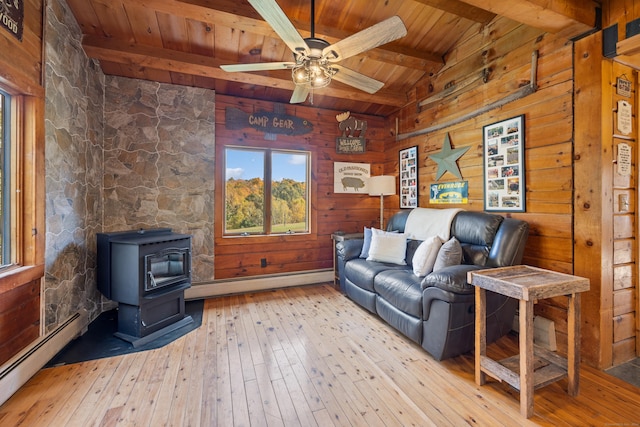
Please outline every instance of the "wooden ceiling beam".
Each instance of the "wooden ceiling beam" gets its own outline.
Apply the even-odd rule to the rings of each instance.
[[[159,12],[231,28],[277,39],[280,39],[268,23],[261,19],[256,19],[257,12],[252,8],[244,6],[238,3],[220,2],[214,2],[207,0],[121,0],[125,6],[130,5],[141,6]],[[393,42],[361,54],[371,59],[415,69],[423,70],[435,64],[444,65],[443,54],[422,51],[405,47],[396,42]],[[333,28],[323,27],[316,30],[316,37],[324,39],[330,43],[334,43],[352,34]],[[302,37],[309,37],[309,23],[292,20],[293,25],[297,28]]]
[[[415,0],[418,2],[426,5],[461,17],[479,23],[486,24],[495,18],[496,14],[479,7],[474,7],[462,1],[454,0]]]
[[[506,1],[502,0],[461,0],[466,4],[486,10],[513,20],[554,34],[562,32],[570,38],[587,32],[596,27],[596,2],[592,0],[513,0]]]
[[[207,56],[154,47],[94,36],[85,36],[83,40],[83,48],[89,57],[99,60],[103,60],[140,68],[147,68],[182,73],[191,75],[277,88],[293,90],[293,83],[291,78],[279,78],[253,73],[232,73],[226,72],[219,68],[223,62],[214,58]],[[402,108],[408,101],[406,95],[384,90],[371,94],[333,83],[322,95]]]

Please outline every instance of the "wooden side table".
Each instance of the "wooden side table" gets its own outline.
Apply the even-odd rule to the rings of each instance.
[[[337,255],[336,246],[337,242],[342,241],[353,239],[361,239],[364,237],[364,233],[346,233],[336,232],[330,235],[333,241],[333,260],[334,282],[334,288],[339,288],[339,274],[337,266]]]
[[[468,282],[475,286],[476,299],[475,370],[475,380],[478,385],[483,385],[486,381],[486,373],[509,384],[520,392],[520,413],[528,419],[533,415],[533,396],[534,390],[568,376],[568,394],[575,397],[578,393],[579,385],[579,367],[580,335],[579,331],[580,293],[589,290],[590,284],[588,279],[533,267],[521,265],[469,272]],[[486,357],[486,290],[519,299],[519,355],[498,362]],[[568,296],[568,350],[566,359],[541,347],[534,346],[533,307],[538,300],[558,296]]]

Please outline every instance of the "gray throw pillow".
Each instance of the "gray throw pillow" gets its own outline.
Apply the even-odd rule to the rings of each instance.
[[[449,266],[461,264],[462,260],[462,249],[460,244],[458,240],[454,237],[443,244],[440,248],[434,264],[433,271],[437,271]]]

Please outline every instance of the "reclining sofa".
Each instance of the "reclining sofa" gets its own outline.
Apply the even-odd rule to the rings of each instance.
[[[396,231],[406,237],[406,254],[404,262],[382,262],[361,257],[365,239],[344,240],[336,245],[338,267],[341,289],[350,299],[381,318],[410,339],[420,345],[438,361],[471,351],[474,347],[475,299],[475,288],[467,282],[467,272],[477,270],[521,264],[529,228],[526,222],[493,214],[452,209],[417,209],[400,211],[391,217],[386,231]],[[436,269],[422,277],[414,273],[412,262],[415,253],[426,236],[420,231],[432,230],[439,225],[441,230],[440,239],[458,245],[462,256],[455,262],[448,261],[443,268],[435,264]],[[517,305],[516,300],[491,292],[487,292],[487,344],[510,332]]]

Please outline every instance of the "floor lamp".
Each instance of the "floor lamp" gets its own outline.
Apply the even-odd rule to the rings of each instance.
[[[396,187],[395,176],[380,175],[382,176],[373,176],[369,178],[368,184],[369,196],[380,196],[380,229],[383,229],[383,199],[385,195],[396,195]]]

